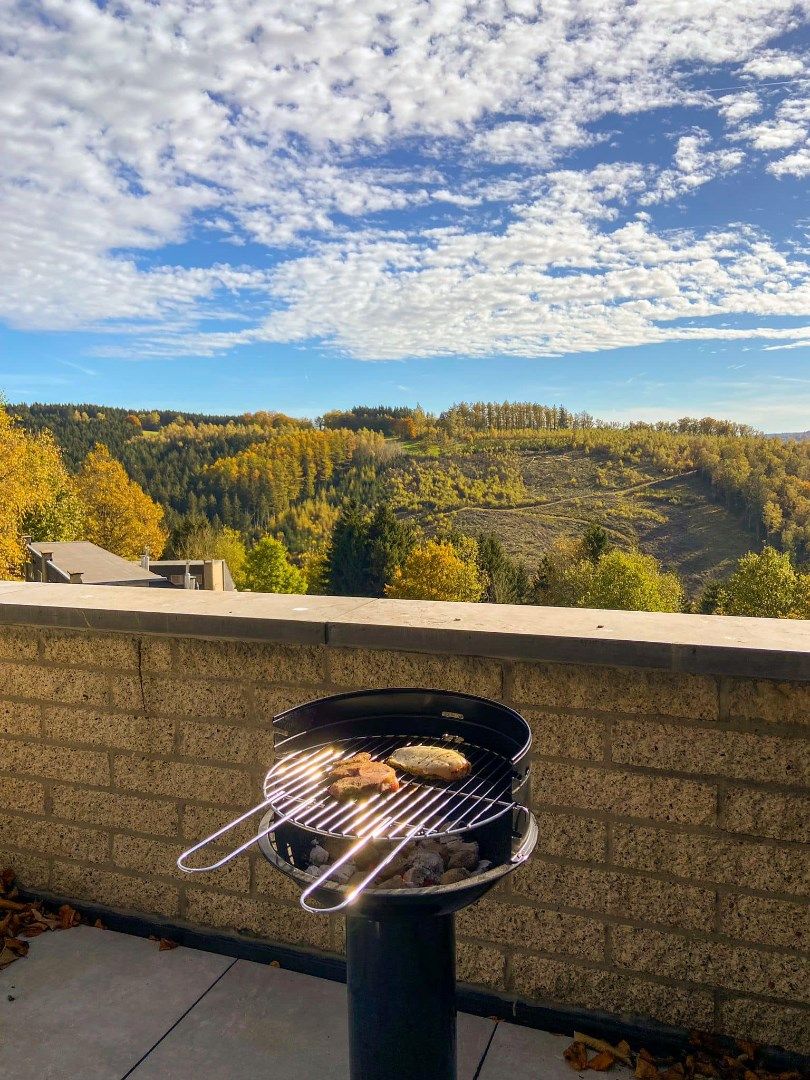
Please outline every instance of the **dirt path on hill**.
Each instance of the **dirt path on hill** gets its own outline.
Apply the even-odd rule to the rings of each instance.
[[[446,515],[454,514],[472,510],[483,512],[512,513],[522,512],[529,509],[545,509],[570,502],[587,499],[615,497],[633,493],[674,480],[696,475],[698,470],[688,471],[633,485],[623,489],[599,489],[556,498],[548,501],[536,501],[521,503],[515,506],[505,507],[475,504],[469,504],[440,512]]]

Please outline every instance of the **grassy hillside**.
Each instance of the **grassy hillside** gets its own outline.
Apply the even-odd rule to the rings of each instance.
[[[516,472],[525,487],[507,507],[487,499],[442,512],[425,503],[408,511],[429,532],[452,524],[463,532],[495,531],[509,553],[532,567],[554,539],[563,535],[578,535],[592,522],[600,523],[619,547],[635,546],[659,559],[666,568],[677,571],[690,595],[698,592],[705,579],[728,572],[739,557],[760,544],[739,517],[717,502],[708,483],[690,470],[673,478],[649,465],[599,461],[579,450],[523,450],[515,456]],[[448,454],[421,459],[422,468],[441,473],[456,470],[469,474],[475,471],[476,455]]]

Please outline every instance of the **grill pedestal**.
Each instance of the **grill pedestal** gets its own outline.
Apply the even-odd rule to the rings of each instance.
[[[346,934],[351,1080],[456,1080],[455,929],[453,913],[429,916],[421,913],[391,915],[379,920],[354,914],[346,917]]]

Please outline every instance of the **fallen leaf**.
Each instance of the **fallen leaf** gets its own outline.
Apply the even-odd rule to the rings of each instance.
[[[23,912],[27,910],[28,905],[11,900],[5,897],[0,897],[0,908],[14,912]]]
[[[29,950],[29,946],[27,942],[11,937],[6,937],[4,940],[4,946],[20,956],[25,956]]]
[[[159,941],[159,951],[166,951],[174,949],[178,947],[178,943],[167,938],[160,938]]]
[[[60,907],[58,913],[59,924],[62,930],[74,927],[81,923],[81,917],[79,913],[69,905],[65,904]]]
[[[635,1080],[659,1080],[660,1075],[656,1067],[652,1062],[641,1056],[644,1051],[639,1053],[634,1074]]]
[[[616,1060],[615,1056],[607,1051],[601,1051],[588,1061],[587,1068],[591,1070],[600,1072],[609,1070],[615,1064]]]
[[[275,960],[271,961],[269,966],[273,967],[278,968],[281,966],[279,962]]]
[[[574,1041],[582,1042],[587,1047],[601,1053],[609,1053],[613,1058],[621,1060],[628,1065],[632,1065],[632,1060],[629,1045],[625,1042],[619,1044],[615,1046],[600,1038],[575,1031],[574,1034]]]
[[[100,918],[97,918],[93,924],[93,928],[106,929],[105,925]]]
[[[587,1049],[584,1043],[575,1039],[564,1051],[563,1055],[569,1066],[576,1071],[582,1071],[588,1068],[588,1060]]]
[[[9,965],[18,959],[17,954],[13,952],[4,946],[0,950],[0,969],[2,969]]]

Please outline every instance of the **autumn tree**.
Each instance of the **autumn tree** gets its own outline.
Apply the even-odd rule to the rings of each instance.
[[[316,549],[308,552],[304,552],[301,558],[301,570],[306,588],[302,591],[312,594],[325,595],[329,592],[328,569],[326,551]]]
[[[294,593],[298,594],[306,592],[306,582],[303,574],[290,560],[287,550],[280,541],[272,537],[264,537],[249,550],[245,559],[243,576],[245,588],[249,591],[271,593]]]
[[[810,575],[798,573],[793,566],[787,553],[778,552],[772,547],[766,546],[761,553],[749,552],[739,560],[736,569],[721,589],[717,610],[719,614],[757,617],[810,619]]]
[[[429,540],[414,547],[399,568],[395,570],[391,581],[384,592],[391,598],[477,602],[482,598],[486,584],[486,580],[480,569],[474,556],[462,557],[457,546],[447,541]]]
[[[129,477],[121,464],[113,458],[106,447],[99,444],[87,456],[77,478],[77,489],[87,512],[85,538],[127,559],[137,560],[146,548],[154,559],[162,553],[167,537],[163,524],[163,510]]]
[[[593,567],[585,552],[582,539],[570,537],[561,537],[555,541],[541,557],[532,584],[532,601],[540,605],[557,606],[578,606],[582,600],[589,576],[592,572]]]
[[[198,516],[185,518],[172,532],[169,544],[170,557],[192,560],[222,559],[226,562],[237,589],[241,588],[247,551],[244,540],[238,531],[227,526],[217,526],[210,523],[207,519]]]
[[[676,612],[682,609],[684,596],[682,586],[676,575],[663,572],[655,558],[636,551],[622,551],[614,549],[602,555],[586,577],[584,590],[579,605],[583,607],[626,610],[669,612]]]
[[[83,524],[83,512],[72,480],[66,471],[59,449],[49,432],[30,435],[10,416],[0,402],[0,578],[19,577],[24,559],[22,536],[27,533],[40,540],[71,540],[79,538]]]

